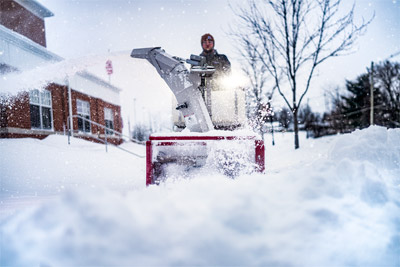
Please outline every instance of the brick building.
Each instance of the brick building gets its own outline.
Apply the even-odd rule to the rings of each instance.
[[[111,85],[105,81],[88,72],[79,72],[60,81],[55,81],[44,88],[39,88],[21,92],[11,97],[0,97],[0,138],[12,138],[27,137],[44,138],[52,133],[65,134],[69,121],[70,109],[74,115],[72,120],[74,136],[96,141],[107,136],[107,141],[118,145],[123,141],[111,131],[106,131],[98,125],[103,125],[118,132],[122,132],[122,125],[120,101],[119,97],[120,89]],[[45,18],[54,16],[49,10],[35,0],[0,0],[0,75],[32,69],[46,63],[62,61],[61,57],[47,50],[46,43]],[[96,123],[89,123],[86,119]]]

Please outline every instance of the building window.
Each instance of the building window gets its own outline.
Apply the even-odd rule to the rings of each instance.
[[[36,89],[30,91],[30,107],[31,127],[37,129],[41,129],[52,130],[52,109],[51,92],[47,90],[42,90],[40,91]]]
[[[108,108],[104,108],[105,120],[105,126],[109,129],[115,130],[114,129],[114,117],[113,110]],[[107,130],[106,128],[106,133],[109,134],[113,134],[113,131]]]
[[[91,128],[90,123],[88,120],[90,120],[90,106],[89,102],[77,99],[77,112],[79,116],[78,119],[78,130],[83,132],[87,132],[89,133],[91,132]],[[86,119],[86,120],[79,118],[82,117]]]

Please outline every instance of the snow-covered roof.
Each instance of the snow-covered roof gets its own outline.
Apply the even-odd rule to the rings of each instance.
[[[80,92],[84,94],[96,97],[102,99],[107,102],[116,105],[120,105],[120,99],[119,95],[120,89],[106,82],[94,75],[86,71],[82,71],[77,73],[73,76],[68,78],[69,84],[73,90]]]
[[[86,71],[81,72],[77,73],[84,78],[88,79],[97,84],[108,88],[114,91],[119,93],[119,92],[123,90],[119,88],[114,86],[100,78],[99,77],[92,74]]]
[[[34,42],[28,38],[1,25],[0,26],[0,63],[14,68],[20,71],[30,70],[50,63],[61,62],[65,59],[51,52],[44,47]],[[79,71],[74,74],[74,79],[69,78],[72,89],[92,96],[100,98],[108,102],[119,105],[119,92],[122,91],[120,88],[116,87],[96,76],[86,71]],[[65,78],[53,80],[57,83],[64,84],[65,82]]]
[[[55,15],[51,12],[51,11],[35,0],[13,0],[25,8],[32,13],[41,18],[50,17]]]

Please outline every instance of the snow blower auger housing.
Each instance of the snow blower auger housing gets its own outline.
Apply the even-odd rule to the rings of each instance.
[[[169,55],[159,47],[133,49],[130,57],[148,60],[156,69],[158,73],[165,81],[175,96],[178,104],[177,108],[183,115],[186,126],[190,133],[180,133],[152,134],[146,144],[146,184],[157,184],[176,173],[187,174],[189,170],[197,170],[201,167],[213,168],[221,171],[228,176],[235,176],[241,173],[254,171],[263,172],[265,168],[264,151],[263,141],[258,139],[253,133],[241,133],[215,130],[207,107],[204,100],[205,93],[209,93],[205,79],[212,77],[215,71],[214,67],[206,65],[203,57],[193,55],[187,60]],[[185,62],[192,65],[190,71],[184,66]]]
[[[146,185],[157,184],[169,178],[173,178],[177,173],[181,176],[185,177],[194,171],[200,171],[200,167],[209,171],[218,171],[230,177],[234,177],[243,173],[260,172],[264,172],[265,167],[264,152],[264,145],[262,140],[258,140],[256,136],[246,135],[232,135],[232,133],[226,132],[213,131],[212,133],[195,133],[188,135],[169,134],[159,135],[155,134],[150,136],[150,140],[146,142]]]

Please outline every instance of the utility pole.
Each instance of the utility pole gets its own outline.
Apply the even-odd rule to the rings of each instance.
[[[371,64],[370,75],[370,125],[374,125],[374,80],[373,76],[374,68],[374,63],[372,60]]]

